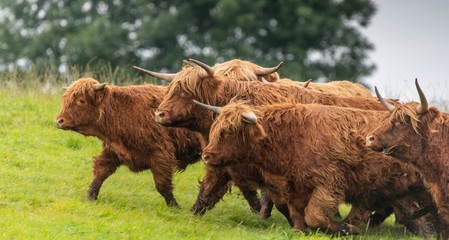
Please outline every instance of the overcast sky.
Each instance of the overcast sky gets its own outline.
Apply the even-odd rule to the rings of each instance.
[[[419,100],[413,80],[417,78],[424,92],[430,101],[445,102],[449,103],[449,0],[373,0],[377,7],[377,12],[374,16],[368,28],[363,31],[368,39],[375,44],[375,49],[370,55],[371,61],[377,64],[377,70],[370,76],[364,81],[373,87],[377,86],[380,92],[385,97],[398,98],[402,101]]]

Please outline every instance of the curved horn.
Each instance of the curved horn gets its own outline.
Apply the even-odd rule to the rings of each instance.
[[[215,106],[213,106],[199,102],[200,101],[193,100],[194,103],[202,107],[215,113],[220,114],[221,110],[221,107]]]
[[[313,79],[311,79],[307,80],[304,84],[303,87],[306,88],[308,87],[312,80]]]
[[[63,87],[61,88],[65,91],[68,91],[66,90],[70,87]]]
[[[391,104],[387,102],[386,101],[380,94],[376,86],[375,87],[375,92],[377,97],[384,107],[391,112],[391,110],[392,112],[395,108],[396,107]]]
[[[256,117],[255,113],[251,112],[243,112],[242,115],[243,121],[248,123],[254,125],[257,123],[257,115]]]
[[[106,83],[100,83],[102,84],[98,83],[93,85],[95,91],[101,90],[105,89],[103,88],[108,84]]]
[[[207,74],[206,76],[202,76],[205,77],[210,76],[210,77],[214,76],[214,69],[208,65],[200,61],[195,59],[189,58],[188,60],[203,68],[206,72]]]
[[[423,92],[418,83],[417,77],[415,80],[415,84],[420,98],[420,106],[419,104],[416,108],[416,112],[418,115],[426,113],[428,110],[428,103],[426,98]]]
[[[259,67],[259,68],[255,70],[255,74],[259,76],[267,75],[275,72],[279,70],[281,67],[283,63],[284,62],[280,62],[276,67],[269,68]]]
[[[172,81],[175,78],[176,74],[172,73],[162,73],[150,71],[137,66],[133,66],[133,68],[146,74],[160,79],[168,81]]]

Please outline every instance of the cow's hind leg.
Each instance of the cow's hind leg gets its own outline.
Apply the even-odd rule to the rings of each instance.
[[[166,159],[158,163],[157,166],[152,167],[151,170],[152,171],[155,184],[157,190],[162,196],[165,200],[168,207],[179,207],[179,205],[175,199],[173,193],[173,185],[172,181],[174,172],[174,164],[170,164],[170,159]],[[162,164],[163,161],[166,164]]]
[[[305,209],[305,221],[308,226],[313,229],[320,229],[320,230],[331,234],[342,235],[350,235],[359,233],[358,228],[348,223],[341,224],[334,222],[332,218],[338,210],[338,204],[344,201],[344,196],[326,188],[320,187],[314,189],[314,190]]]
[[[251,211],[256,212],[254,213],[259,213],[261,209],[261,204],[257,191],[253,188],[249,186],[239,184],[237,185],[236,185],[240,190],[250,206]]]
[[[93,158],[94,160],[92,168],[94,177],[91,184],[87,194],[87,200],[93,201],[97,199],[99,194],[100,189],[104,181],[111,175],[112,175],[121,164],[116,154],[106,148],[102,152],[99,156]]]

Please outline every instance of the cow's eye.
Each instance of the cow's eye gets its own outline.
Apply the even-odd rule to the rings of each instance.
[[[79,105],[83,105],[87,102],[83,99],[79,99],[78,101]]]
[[[395,125],[396,127],[401,126],[405,126],[406,124],[407,123],[402,121],[398,121],[394,123],[396,124]]]
[[[181,97],[185,98],[190,96],[190,94],[186,92],[181,92],[180,95]]]

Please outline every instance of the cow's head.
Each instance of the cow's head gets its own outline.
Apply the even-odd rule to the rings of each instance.
[[[367,136],[366,141],[367,146],[377,151],[383,151],[394,156],[402,155],[404,152],[409,151],[410,147],[413,143],[420,142],[423,134],[426,128],[423,121],[429,110],[427,101],[416,79],[415,84],[420,97],[420,103],[412,102],[400,105],[396,107],[386,102],[381,96],[376,87],[375,90],[377,96],[382,103],[391,113],[388,117],[381,122],[380,126],[375,129],[372,133]]]
[[[190,59],[190,64],[184,66],[180,72],[176,73],[168,86],[167,92],[163,100],[155,113],[155,120],[159,123],[166,126],[189,127],[197,120],[195,119],[211,115],[203,109],[196,106],[192,100],[196,100],[209,103],[216,103],[216,93],[222,81],[222,80],[214,75],[214,69],[206,64]]]
[[[209,136],[209,143],[203,150],[203,158],[206,164],[213,166],[224,166],[238,163],[239,160],[244,159],[252,152],[253,146],[258,144],[258,142],[266,137],[266,134],[264,129],[257,120],[256,111],[252,109],[247,105],[240,101],[240,102],[231,103],[223,107],[217,107],[204,104],[195,101],[195,103],[202,107],[219,114],[212,125]]]
[[[106,95],[107,89],[106,83],[101,84],[93,78],[82,78],[72,83],[67,89],[62,98],[62,107],[60,112],[56,119],[56,126],[61,129],[66,130],[72,130],[85,135],[92,135],[92,130],[96,123],[101,117],[101,112],[100,107]]]

